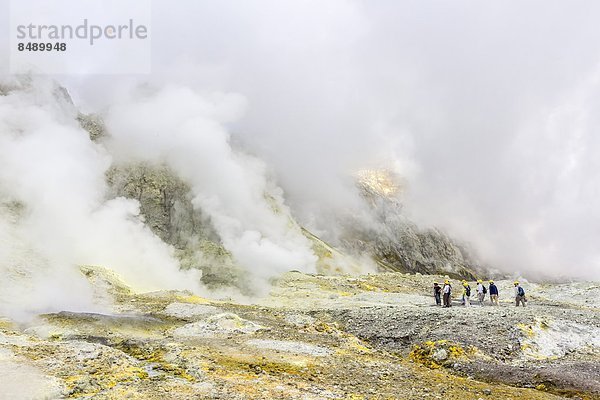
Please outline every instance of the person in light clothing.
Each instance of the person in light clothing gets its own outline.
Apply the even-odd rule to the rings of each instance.
[[[479,305],[483,306],[484,302],[485,295],[487,291],[487,290],[483,284],[482,280],[480,279],[478,280],[477,281],[477,296],[479,304]]]
[[[514,281],[515,293],[515,297],[516,307],[518,307],[520,303],[521,303],[524,308],[525,306],[526,299],[525,296],[525,292],[523,288],[520,285],[518,281]]]
[[[445,280],[444,285],[442,290],[443,294],[443,307],[451,307],[451,295],[452,287],[449,280]]]

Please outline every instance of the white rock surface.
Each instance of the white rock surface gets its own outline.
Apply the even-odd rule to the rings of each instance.
[[[61,398],[64,388],[57,378],[44,375],[40,370],[28,364],[19,357],[15,356],[10,350],[4,348],[0,348],[0,400],[48,400]]]
[[[216,307],[210,305],[200,304],[178,303],[171,303],[165,308],[164,313],[169,316],[185,319],[186,318],[191,318],[208,315],[213,315],[222,312],[222,310]]]
[[[313,345],[306,343],[294,341],[271,340],[257,339],[247,340],[246,344],[255,348],[273,350],[319,357],[326,356],[332,354],[331,350],[325,347]]]
[[[267,328],[253,322],[241,318],[237,315],[232,313],[223,313],[209,317],[205,320],[187,324],[174,330],[173,332],[174,336],[183,337],[211,337],[226,334],[250,334]]]

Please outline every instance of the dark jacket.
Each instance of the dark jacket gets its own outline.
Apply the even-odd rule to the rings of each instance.
[[[489,291],[490,295],[498,295],[498,289],[496,285],[494,284],[490,284],[489,287]]]

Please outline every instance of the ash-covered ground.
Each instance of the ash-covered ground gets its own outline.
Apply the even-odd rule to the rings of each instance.
[[[102,315],[67,312],[43,315],[25,325],[4,318],[0,323],[0,399],[318,399],[507,399],[600,398],[600,285],[596,283],[548,284],[523,283],[529,299],[527,308],[514,307],[511,281],[499,281],[501,306],[491,306],[487,300],[484,306],[461,307],[457,297],[451,309],[436,307],[430,292],[431,283],[443,277],[392,273],[357,276],[320,276],[289,272],[276,281],[269,296],[244,305],[230,299],[210,300],[182,292],[134,293],[107,270],[86,268],[84,272],[95,286],[99,298],[112,298],[112,310]]]

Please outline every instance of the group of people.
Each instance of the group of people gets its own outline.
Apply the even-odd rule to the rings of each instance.
[[[497,306],[499,305],[498,301],[499,291],[493,280],[489,280],[489,289],[484,285],[482,280],[478,279],[476,289],[477,301],[479,305],[483,306],[486,294],[490,294],[490,300],[491,304]],[[453,289],[450,281],[446,279],[443,286],[439,286],[438,282],[434,282],[433,292],[436,303],[439,307],[443,302],[443,307],[450,307]],[[525,292],[518,281],[514,281],[514,289],[515,301],[517,308],[520,304],[524,307],[527,300],[525,296]],[[471,306],[471,288],[469,284],[466,280],[462,280],[462,293],[461,302],[463,306]]]

